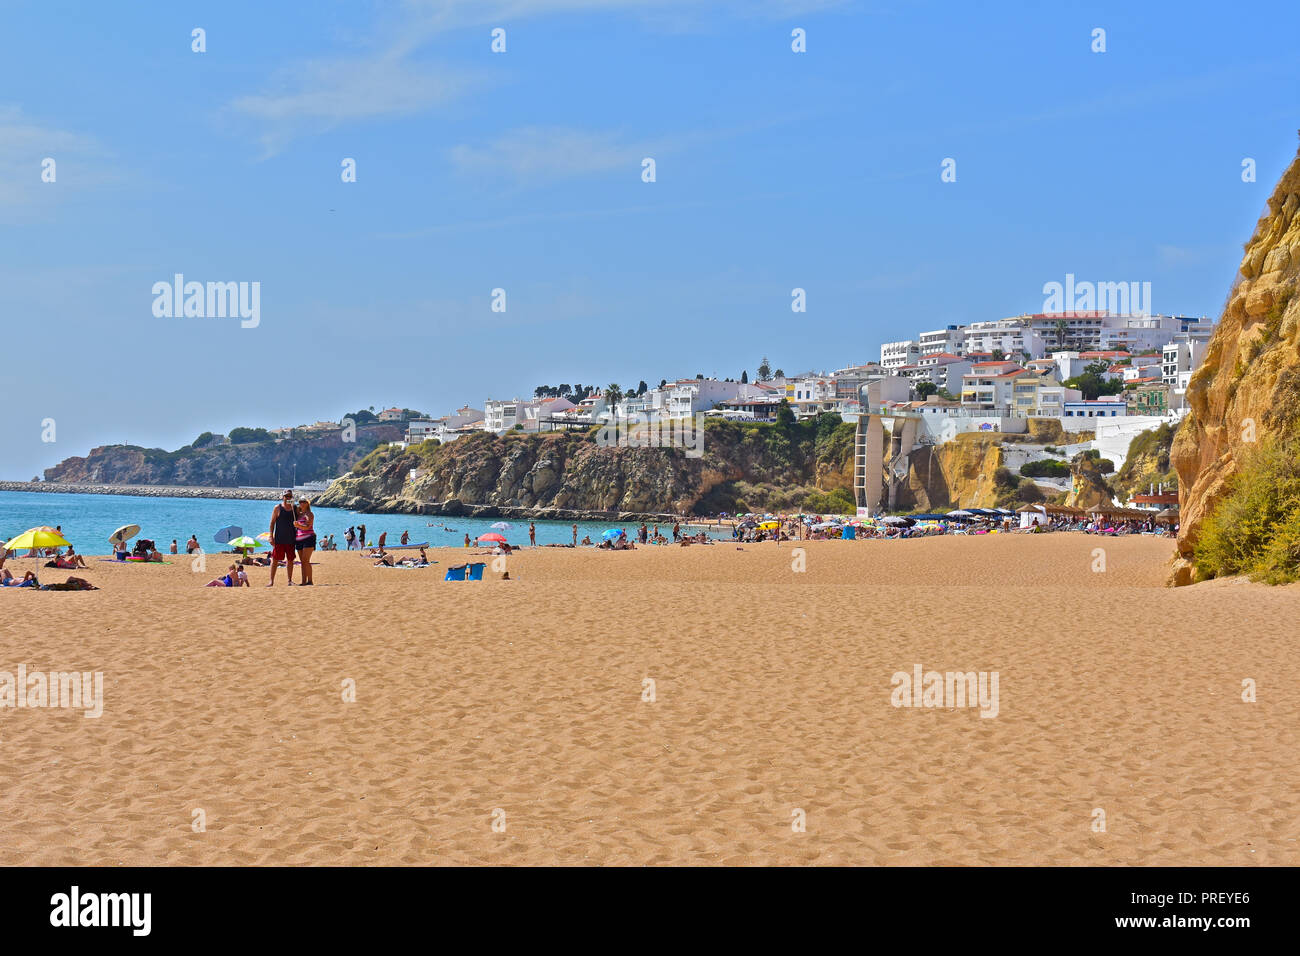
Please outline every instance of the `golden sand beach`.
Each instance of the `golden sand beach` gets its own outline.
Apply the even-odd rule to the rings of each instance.
[[[508,558],[511,581],[443,582],[443,568],[467,559],[464,549],[432,550],[430,570],[379,570],[357,553],[317,553],[316,588],[264,588],[266,569],[253,570],[253,589],[203,588],[229,558],[210,554],[208,574],[194,574],[185,555],[162,567],[90,562],[97,593],[0,592],[0,670],[103,671],[103,716],[86,719],[79,710],[0,708],[0,864],[1193,864],[1300,864],[1300,663],[1294,649],[1300,590],[1224,581],[1173,590],[1162,586],[1172,545],[1165,539],[1046,535],[806,543],[806,571],[793,572],[790,543],[650,548],[624,553],[538,548]],[[926,670],[999,672],[998,716],[984,719],[977,709],[893,707],[891,676],[920,665]],[[1257,682],[1257,702],[1243,702],[1243,679]],[[1095,572],[1095,547],[1105,549],[1105,571]],[[63,581],[70,572],[40,571],[44,581]],[[355,681],[355,702],[343,701],[346,680]],[[36,561],[10,560],[19,575]]]

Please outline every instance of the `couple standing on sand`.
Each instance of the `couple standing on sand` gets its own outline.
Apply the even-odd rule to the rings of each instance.
[[[285,491],[281,503],[273,509],[270,526],[271,539],[273,547],[269,587],[273,586],[280,559],[286,562],[289,586],[294,586],[292,580],[295,552],[302,569],[301,586],[310,586],[314,585],[311,558],[317,543],[314,528],[314,518],[308,498],[301,497],[295,509],[292,491]]]

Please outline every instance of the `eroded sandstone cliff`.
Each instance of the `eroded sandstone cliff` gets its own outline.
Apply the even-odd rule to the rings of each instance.
[[[1246,247],[1240,271],[1202,365],[1192,377],[1188,390],[1189,413],[1175,436],[1171,457],[1179,477],[1181,524],[1173,583],[1186,583],[1194,578],[1190,562],[1202,523],[1226,492],[1226,483],[1237,470],[1244,455],[1259,442],[1293,437],[1300,422],[1300,298],[1295,295],[1300,268],[1300,155],[1283,174]]]

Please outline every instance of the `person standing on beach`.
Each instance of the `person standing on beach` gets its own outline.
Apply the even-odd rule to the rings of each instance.
[[[471,541],[470,536],[466,532],[464,540],[464,547],[468,549],[471,545]]]
[[[301,582],[303,586],[313,586],[314,578],[311,558],[317,545],[317,537],[314,530],[314,517],[308,497],[301,497],[296,512],[297,516],[294,523],[296,530],[296,548],[301,571]]]
[[[355,527],[349,526],[345,533],[345,542],[347,550],[352,550],[356,539],[355,534]]]
[[[675,522],[673,528],[673,540],[676,544],[681,538],[681,533],[680,524],[677,522]]]
[[[359,539],[359,548],[364,549],[367,543],[366,532],[366,527],[363,523],[358,525]]]
[[[575,522],[572,526],[573,546],[576,547],[578,543],[578,526]]]
[[[536,531],[534,522],[530,522],[529,529],[529,533],[530,547],[536,547]]]
[[[289,586],[294,586],[292,580],[297,538],[292,490],[285,490],[281,503],[273,509],[269,530],[273,546],[271,561],[270,581],[266,587],[273,587],[280,559],[285,560]]]
[[[178,553],[178,546],[177,539],[173,539],[173,540],[170,546],[170,553],[174,555]]]
[[[201,549],[195,534],[192,534],[186,545],[187,555]]]
[[[409,544],[409,531],[404,530],[401,536],[400,541],[401,545],[405,546],[405,545]]]

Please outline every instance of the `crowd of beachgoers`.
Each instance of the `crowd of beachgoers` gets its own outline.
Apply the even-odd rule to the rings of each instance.
[[[635,550],[639,547],[710,545],[728,541],[740,546],[765,542],[891,539],[954,535],[1067,533],[1174,536],[1178,528],[1175,517],[1115,508],[1087,511],[1059,506],[1030,506],[1019,510],[970,508],[938,513],[861,517],[809,514],[721,514],[689,524],[679,519],[670,526],[643,522],[637,526],[608,528],[594,541],[588,533],[579,540],[579,526],[573,523],[571,543],[541,545],[550,548],[590,548],[607,551]],[[229,546],[232,561],[223,573],[205,583],[206,587],[252,587],[248,571],[256,567],[270,568],[268,587],[274,586],[278,570],[284,569],[286,586],[313,586],[315,582],[314,552],[339,550],[333,534],[317,536],[310,500],[287,491],[271,512],[268,530],[253,538],[234,527],[220,531],[216,540]],[[87,561],[62,535],[62,527],[34,528],[0,544],[0,586],[92,591],[97,588],[78,576],[56,585],[42,585],[33,569],[18,576],[4,566],[7,557],[45,558],[44,568],[63,570],[88,569]],[[409,529],[401,533],[398,545],[389,545],[387,531],[370,542],[365,524],[357,523],[343,532],[344,549],[361,551],[380,568],[426,568],[438,562],[429,560],[426,542],[411,545]],[[125,526],[112,536],[113,561],[156,562],[167,560],[153,539],[138,536],[139,526]],[[465,532],[462,547],[484,547],[473,555],[508,556],[522,545],[511,545],[505,535],[515,527],[503,520],[475,539]],[[196,533],[181,545],[173,538],[166,553],[204,554]],[[535,522],[527,526],[529,547],[537,547]],[[261,547],[270,547],[269,554],[254,553]]]

